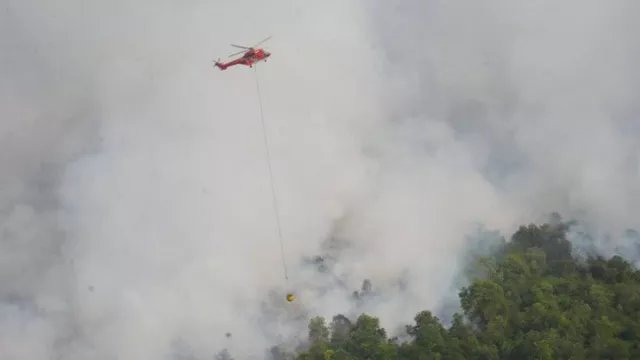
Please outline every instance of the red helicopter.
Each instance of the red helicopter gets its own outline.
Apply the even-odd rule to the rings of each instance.
[[[254,48],[263,43],[271,38],[270,36],[251,47],[247,47],[238,45],[231,44],[231,46],[244,49],[241,51],[228,56],[231,57],[238,55],[244,52],[244,55],[240,58],[231,61],[226,63],[220,63],[219,60],[214,62],[216,63],[213,65],[218,67],[222,70],[224,70],[231,66],[238,65],[243,65],[248,66],[252,68],[254,63],[262,61],[266,61],[272,54],[261,48]]]

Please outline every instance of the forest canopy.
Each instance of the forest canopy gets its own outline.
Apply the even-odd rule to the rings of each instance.
[[[607,259],[598,256],[580,258],[574,257],[571,243],[566,236],[568,225],[561,222],[521,226],[508,241],[503,241],[494,255],[475,258],[471,273],[480,274],[459,291],[460,312],[454,314],[450,325],[446,326],[429,310],[420,311],[414,318],[414,323],[406,326],[407,339],[402,341],[390,336],[373,314],[363,314],[351,320],[338,313],[330,320],[319,317],[311,319],[308,326],[308,339],[303,349],[296,353],[284,353],[273,347],[271,354],[274,359],[319,360],[395,359],[484,360],[511,359],[515,360],[536,359],[554,360],[561,359],[640,359],[640,272],[624,259],[618,256]],[[232,358],[226,352],[222,358]]]

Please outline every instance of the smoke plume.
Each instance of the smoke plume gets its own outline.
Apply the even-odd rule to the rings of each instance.
[[[270,345],[294,342],[311,316],[364,311],[375,313],[390,330],[409,321],[420,309],[441,307],[446,302],[469,245],[466,237],[480,225],[509,235],[519,223],[538,220],[555,210],[627,245],[633,240],[622,231],[639,225],[635,215],[639,209],[637,105],[633,96],[640,90],[638,25],[634,21],[640,8],[636,1],[581,1],[521,3],[510,1],[328,1],[305,4],[293,1],[87,2],[68,0],[55,3],[5,0],[0,15],[0,132],[2,136],[0,162],[0,348],[7,359],[174,359],[189,355],[204,359],[226,347],[235,359],[264,358]],[[249,46],[272,34],[265,46],[274,56],[252,69],[240,66],[219,71],[211,61],[236,51],[229,43]],[[262,99],[283,233],[284,264],[272,204],[256,79]],[[367,280],[361,301],[354,302],[351,294]],[[297,293],[293,304],[283,301],[287,290]]]

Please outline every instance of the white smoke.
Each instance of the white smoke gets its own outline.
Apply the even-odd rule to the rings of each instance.
[[[447,282],[460,264],[455,263],[469,226],[477,221],[509,235],[517,224],[542,219],[552,210],[587,223],[600,232],[618,234],[627,227],[637,228],[638,194],[638,127],[633,125],[639,113],[633,95],[640,90],[635,62],[640,58],[640,42],[635,36],[638,27],[632,20],[639,9],[634,1],[611,4],[593,1],[523,4],[498,0],[485,2],[410,1],[399,4],[379,1],[367,4],[386,53],[384,77],[389,85],[384,95],[386,118],[394,122],[382,128],[385,140],[382,172],[388,180],[379,190],[381,200],[365,206],[362,223],[376,224],[366,237],[375,243],[378,270],[410,268],[415,299],[405,306],[404,318],[416,311],[416,304],[435,306],[448,289]],[[386,312],[388,319],[397,318],[398,311]]]
[[[503,1],[449,3],[441,1],[375,2],[216,1],[91,3],[68,0],[51,5],[35,1],[5,2],[0,27],[2,145],[1,174],[0,345],[9,359],[158,359],[183,350],[205,358],[226,346],[236,359],[261,358],[274,342],[305,332],[306,317],[351,311],[350,293],[367,277],[383,295],[366,306],[390,328],[409,321],[418,310],[440,306],[459,267],[459,255],[466,250],[465,236],[479,223],[509,233],[518,224],[557,210],[612,231],[637,226],[637,131],[634,127],[638,73],[633,67],[640,53],[632,21],[636,2],[581,2],[521,4]],[[255,84],[256,74],[260,82],[282,224],[289,282],[285,282],[272,204]],[[269,35],[274,37],[264,44],[274,55],[255,70],[237,66],[220,72],[211,61],[235,51],[228,43],[250,45]],[[321,251],[331,235],[349,241],[325,279],[299,260]],[[296,291],[296,303],[284,303],[286,290]],[[399,277],[406,283],[398,292]]]

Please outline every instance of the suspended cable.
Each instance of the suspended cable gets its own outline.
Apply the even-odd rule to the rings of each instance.
[[[284,250],[283,237],[281,227],[279,211],[273,176],[267,132],[264,117],[263,105],[257,73],[257,67],[254,67],[254,71],[256,87],[260,110],[260,114],[264,138],[269,173],[272,195],[273,204],[276,221],[281,253],[283,266],[286,285],[288,289],[288,273]]]

